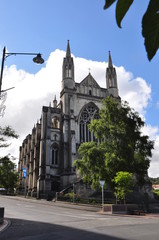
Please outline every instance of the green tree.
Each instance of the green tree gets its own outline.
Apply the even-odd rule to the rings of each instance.
[[[18,179],[18,175],[16,171],[15,170],[16,165],[13,162],[14,158],[9,155],[8,155],[4,157],[0,157],[0,187],[2,187],[6,189],[8,191],[13,191],[16,186]],[[8,139],[13,138],[18,138],[18,136],[13,128],[9,126],[5,126],[7,127],[0,127],[0,148],[5,148],[9,146]]]
[[[150,141],[148,136],[142,135],[141,130],[144,125],[144,122],[141,118],[137,112],[130,108],[126,102],[120,104],[114,99],[109,97],[103,100],[103,107],[99,110],[100,118],[92,120],[89,128],[95,136],[96,140],[95,142],[88,142],[81,144],[78,151],[81,157],[82,158],[75,161],[75,166],[79,171],[84,181],[92,183],[92,188],[96,189],[99,184],[99,180],[102,179],[111,187],[114,187],[112,182],[117,172],[121,171],[125,171],[135,173],[139,184],[143,185],[144,181],[144,177],[147,172],[152,154],[151,152],[153,148],[154,143]]]
[[[120,171],[121,172],[117,172],[116,175],[112,181],[115,183],[115,193],[117,200],[124,200],[124,205],[126,202],[126,195],[131,192],[132,192],[132,189],[131,189],[133,185],[133,175],[132,173]]]
[[[159,9],[159,1],[157,0],[150,0],[149,3],[148,7],[142,19],[142,34],[145,40],[145,46],[147,53],[149,61],[150,60],[153,58],[157,51],[159,47],[159,13],[158,15]],[[105,0],[105,4],[104,9],[106,9],[110,7],[114,2],[118,2],[116,4],[116,18],[117,24],[121,29],[121,22],[124,17],[132,4],[135,1],[133,0]]]
[[[9,156],[5,156],[5,157],[0,158],[0,186],[1,188],[5,188],[7,191],[8,192],[13,192],[18,180],[18,174],[15,169],[16,166],[14,162],[10,160]]]
[[[18,138],[18,136],[13,128],[9,126],[7,126],[3,128],[1,126],[0,129],[0,148],[7,147],[11,144],[9,144],[7,142],[8,138]]]

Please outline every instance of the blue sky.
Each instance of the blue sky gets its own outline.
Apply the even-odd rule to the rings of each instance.
[[[13,0],[15,1],[6,0],[1,2],[0,40],[0,49],[1,53],[4,46],[6,46],[9,52],[41,52],[46,62],[43,66],[37,66],[33,64],[29,56],[12,56],[8,58],[5,63],[6,76],[9,76],[9,84],[12,84],[13,75],[9,75],[15,66],[16,75],[12,85],[16,84],[16,77],[22,76],[22,81],[26,75],[33,76],[40,74],[43,69],[43,81],[46,81],[49,74],[52,74],[51,87],[55,93],[57,83],[52,72],[47,73],[45,68],[49,63],[52,55],[52,68],[57,62],[56,50],[65,51],[68,38],[70,40],[71,52],[77,59],[77,64],[79,64],[79,58],[89,60],[98,63],[107,62],[108,56],[108,51],[110,50],[114,65],[117,67],[123,67],[125,72],[130,76],[126,85],[119,72],[120,78],[120,85],[123,89],[118,89],[125,97],[127,90],[129,100],[131,95],[130,90],[131,85],[136,92],[134,99],[142,96],[138,84],[143,90],[147,91],[141,100],[143,105],[142,106],[141,113],[144,117],[149,128],[148,132],[150,133],[157,143],[158,139],[159,99],[158,95],[159,57],[159,53],[157,53],[150,63],[148,60],[144,45],[144,40],[141,33],[141,23],[142,17],[148,5],[149,0],[141,1],[135,1],[126,16],[122,22],[122,29],[117,28],[115,17],[115,3],[111,8],[106,11],[103,8],[105,1],[93,0],[82,0],[78,1],[72,0],[44,0]],[[6,102],[6,107],[15,113],[18,108],[17,103],[10,105],[9,96],[16,93],[16,98],[21,101],[15,89],[8,92],[8,99]],[[6,108],[6,113],[1,122],[12,125],[16,128],[16,122],[10,116]],[[41,109],[44,102],[31,102]],[[84,72],[88,73],[89,64],[93,76],[93,71],[90,61]],[[33,89],[34,83],[28,80],[29,90]],[[157,170],[152,170],[150,175],[159,176]],[[159,155],[156,153],[154,169],[158,166],[157,159]],[[7,78],[4,73],[3,85],[7,84]],[[133,81],[131,80],[140,78],[144,81]],[[17,83],[16,89],[20,88],[21,83]],[[41,95],[44,95],[44,89],[41,89]],[[27,132],[31,131],[31,127],[25,131]],[[75,65],[75,69],[80,67]],[[132,103],[133,105],[133,98],[131,98]],[[84,66],[82,61],[81,66]],[[126,88],[129,85],[129,90]],[[122,92],[124,88],[124,94]]]

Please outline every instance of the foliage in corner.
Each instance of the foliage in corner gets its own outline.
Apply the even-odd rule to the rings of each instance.
[[[151,60],[156,53],[159,47],[159,1],[157,0],[151,0],[148,7],[146,12],[142,20],[142,34],[145,39],[145,45],[148,56],[148,59]]]
[[[145,40],[145,46],[147,54],[149,61],[152,60],[152,59],[156,53],[159,47],[159,1],[157,0],[150,0],[149,3],[148,7],[142,19],[142,34]],[[116,4],[116,18],[117,24],[121,29],[121,23],[124,17],[128,11],[134,0],[105,0],[105,4],[104,9],[106,9],[110,7],[114,2],[118,2]]]

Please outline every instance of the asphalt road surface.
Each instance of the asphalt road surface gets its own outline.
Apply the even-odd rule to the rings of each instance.
[[[0,232],[0,240],[46,240],[50,239],[57,240],[86,240],[88,239],[101,240],[159,240],[159,217],[151,216],[123,216],[115,215],[115,216],[103,214],[95,211],[87,211],[84,207],[80,208],[75,206],[71,207],[69,205],[39,200],[33,200],[15,197],[10,197],[0,196],[0,206],[5,208],[5,217],[10,224],[6,229]]]

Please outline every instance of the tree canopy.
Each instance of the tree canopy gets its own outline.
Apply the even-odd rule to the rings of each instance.
[[[138,183],[142,185],[150,163],[150,158],[152,155],[152,151],[154,143],[150,141],[148,136],[143,136],[141,130],[144,125],[144,121],[141,118],[137,112],[130,108],[126,102],[122,102],[121,104],[116,100],[110,97],[103,100],[103,106],[99,112],[100,118],[92,120],[89,126],[90,131],[92,131],[97,141],[91,142],[86,142],[81,144],[78,151],[81,157],[82,158],[75,161],[75,165],[79,171],[84,181],[90,182],[94,189],[98,187],[100,179],[105,180],[106,184],[113,188],[114,187],[112,182],[117,172],[121,171],[125,171],[135,173],[137,177]]]
[[[10,191],[13,191],[16,186],[18,179],[18,175],[15,169],[16,166],[14,162],[12,161],[15,159],[8,154],[7,156],[1,157],[0,158],[0,187]],[[8,147],[10,144],[8,143],[8,139],[11,138],[18,138],[18,136],[14,129],[12,127],[8,126],[4,127],[0,127],[0,148]]]
[[[124,204],[126,201],[126,195],[131,192],[132,192],[133,182],[133,177],[132,173],[120,171],[121,172],[117,172],[115,177],[114,177],[113,181],[115,184],[115,193],[117,200],[124,200]]]
[[[157,51],[159,47],[159,1],[157,0],[150,0],[149,3],[148,7],[142,19],[142,34],[145,40],[145,46],[147,53],[149,61],[150,60],[153,58]],[[121,23],[124,17],[128,11],[134,0],[105,0],[105,4],[104,9],[106,9],[110,7],[115,1],[116,3],[116,18],[117,24],[121,29]]]
[[[5,157],[0,158],[0,186],[1,188],[5,188],[7,191],[12,192],[14,191],[14,189],[16,186],[18,179],[18,174],[15,169],[16,166],[14,162],[10,160],[9,156],[5,156]]]
[[[7,147],[10,145],[7,143],[8,138],[18,138],[18,136],[14,129],[10,126],[3,127],[3,129],[0,125],[0,148]]]

